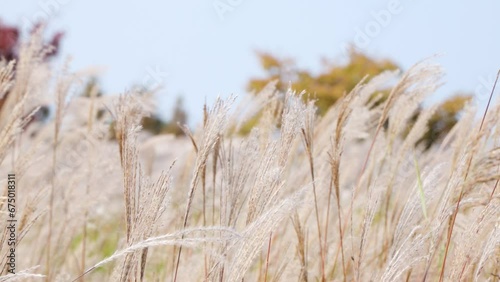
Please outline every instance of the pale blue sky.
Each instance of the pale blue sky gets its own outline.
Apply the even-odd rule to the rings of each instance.
[[[443,54],[437,61],[444,67],[446,84],[433,99],[440,100],[457,90],[474,92],[483,105],[494,75],[500,67],[500,39],[498,35],[500,24],[500,2],[495,0],[469,1],[392,0],[388,1],[252,0],[125,1],[69,0],[25,0],[16,2],[0,0],[0,17],[5,23],[26,26],[39,17],[51,16],[51,30],[63,29],[66,33],[62,47],[63,54],[73,56],[72,68],[76,70],[93,65],[107,66],[101,80],[106,92],[119,93],[136,83],[153,82],[148,73],[158,71],[165,88],[161,93],[159,109],[167,118],[176,96],[183,93],[190,115],[192,124],[200,119],[205,96],[210,104],[218,95],[226,97],[233,93],[241,96],[246,95],[245,83],[250,77],[262,75],[254,50],[261,50],[296,59],[298,65],[316,71],[320,70],[322,57],[341,61],[343,57],[342,46],[350,42],[358,42],[359,47],[370,55],[394,59],[404,70],[420,60],[435,54]],[[216,8],[231,7],[225,12]]]

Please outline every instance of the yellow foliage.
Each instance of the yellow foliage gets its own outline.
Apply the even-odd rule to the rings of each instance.
[[[320,74],[314,74],[306,70],[297,69],[292,59],[279,59],[268,53],[260,52],[258,55],[262,66],[266,73],[265,78],[255,78],[250,80],[247,86],[249,90],[257,93],[265,87],[270,81],[278,80],[278,90],[285,91],[289,81],[293,82],[291,87],[298,91],[305,90],[310,93],[317,99],[317,104],[320,114],[324,114],[336,101],[355,87],[363,77],[367,76],[372,77],[384,71],[397,69],[397,65],[389,60],[376,60],[352,49],[347,65],[343,65],[329,64]]]
[[[290,59],[281,59],[265,52],[257,52],[261,65],[266,73],[264,77],[250,79],[246,88],[254,93],[258,93],[271,81],[277,80],[277,90],[284,92],[291,81],[291,87],[297,91],[307,91],[315,99],[319,114],[322,115],[344,95],[352,90],[364,77],[368,77],[367,82],[371,78],[385,71],[399,68],[393,61],[385,59],[377,60],[355,50],[351,49],[348,62],[344,65],[329,63],[325,64],[325,69],[317,74],[296,67],[294,61]],[[424,136],[417,144],[422,143],[428,148],[447,134],[456,123],[458,119],[457,115],[462,111],[466,103],[471,100],[471,96],[461,94],[450,98],[442,103],[434,115],[429,121],[428,130]],[[254,125],[258,123],[260,113],[244,125],[240,133],[245,134],[249,132]],[[385,102],[389,93],[389,89],[382,89],[373,95],[370,101],[376,96],[380,99],[374,105]],[[407,126],[410,128],[420,113],[419,110]]]

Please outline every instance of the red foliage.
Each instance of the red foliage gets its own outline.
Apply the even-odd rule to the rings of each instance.
[[[19,40],[19,31],[17,28],[3,25],[0,21],[0,57],[5,59],[9,61],[10,60],[17,58],[16,50]]]
[[[20,42],[20,31],[18,27],[5,25],[0,21],[0,60],[4,59],[8,61],[14,60],[18,60],[18,54]],[[60,48],[60,42],[63,37],[64,33],[62,32],[57,32],[52,38],[45,46],[51,46],[51,48],[45,55],[45,59],[51,58],[57,55]],[[29,118],[28,124],[37,121],[45,119],[48,115],[48,111],[49,111],[47,106],[41,106],[39,110],[33,116]],[[1,111],[9,93],[7,92],[0,100],[0,111]],[[33,29],[32,33],[36,31],[41,28],[41,24],[37,24]]]
[[[0,21],[0,59],[4,59],[8,61],[18,59],[18,49],[20,42],[20,31],[18,27],[5,25]],[[64,32],[57,32],[46,45],[53,47],[46,55],[46,60],[57,55],[60,47],[60,42],[64,35]],[[34,27],[33,32],[37,30],[42,26],[39,24]]]

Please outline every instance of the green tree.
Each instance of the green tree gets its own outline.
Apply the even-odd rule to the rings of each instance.
[[[424,143],[425,148],[429,149],[433,144],[441,140],[453,127],[458,121],[459,115],[463,110],[465,106],[472,98],[472,96],[467,94],[459,94],[448,99],[443,102],[439,105],[437,110],[434,114],[429,121],[428,125],[428,129],[424,136],[416,143],[418,144]]]
[[[161,119],[158,115],[153,115],[149,117],[144,117],[142,121],[142,125],[145,130],[150,132],[156,135],[159,134],[173,134],[177,136],[184,135],[184,132],[179,125],[183,125],[187,123],[187,114],[184,108],[182,96],[179,96],[173,109],[171,117],[169,121],[165,121]]]
[[[179,136],[184,134],[183,130],[179,126],[187,123],[188,117],[187,113],[184,108],[182,96],[178,96],[176,103],[172,111],[171,119],[168,121],[163,120],[158,114],[154,114],[144,117],[141,122],[142,128],[146,131],[155,135],[162,134],[172,134]],[[101,97],[103,94],[98,77],[91,77],[86,83],[80,95],[84,97],[90,97],[93,90],[96,92],[96,97]],[[100,119],[104,114],[104,110],[99,110],[97,113],[97,118]],[[110,130],[110,136],[114,136],[114,123],[111,123]],[[140,93],[143,91],[149,91],[142,87],[138,87]]]
[[[180,125],[184,125],[188,122],[188,117],[187,113],[184,108],[184,105],[182,96],[178,96],[177,100],[172,112],[172,116],[168,123],[163,127],[162,132],[165,133],[169,133],[177,135],[175,136],[184,135],[184,131],[178,126]]]

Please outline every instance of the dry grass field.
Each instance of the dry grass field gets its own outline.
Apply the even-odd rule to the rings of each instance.
[[[260,93],[237,103],[234,98],[221,99],[205,108],[203,122],[182,139],[166,135],[151,137],[140,131],[140,120],[154,109],[150,96],[129,91],[118,97],[105,96],[75,97],[85,73],[68,73],[66,65],[56,69],[44,61],[40,37],[35,36],[21,48],[19,62],[0,62],[0,96],[7,97],[0,113],[0,186],[2,190],[0,221],[4,226],[0,247],[1,281],[411,281],[500,281],[500,269],[500,104],[494,98],[484,117],[470,104],[457,124],[441,143],[426,150],[414,144],[421,138],[436,107],[428,105],[411,128],[407,125],[415,109],[440,86],[442,75],[440,67],[429,61],[420,62],[405,72],[388,72],[361,82],[322,117],[317,116],[314,101],[304,102],[308,94],[294,92],[278,93],[271,84]],[[16,274],[9,273],[8,178],[8,173],[15,174],[16,210]],[[48,122],[25,125],[35,107],[47,101],[55,106]],[[236,133],[255,114],[262,114],[259,124],[245,137]],[[388,85],[392,86],[389,98],[379,104],[371,98]]]

